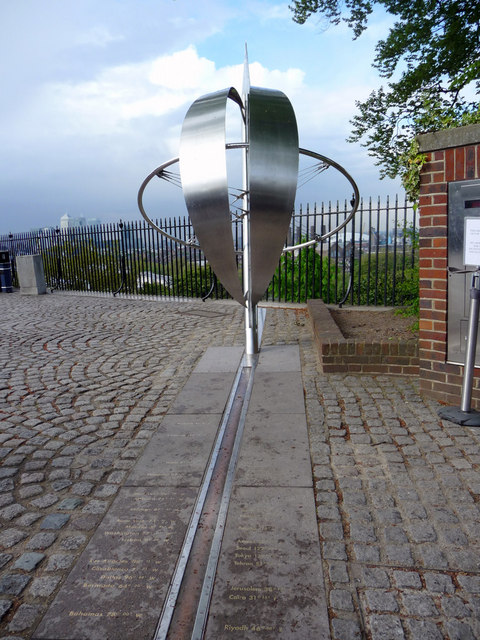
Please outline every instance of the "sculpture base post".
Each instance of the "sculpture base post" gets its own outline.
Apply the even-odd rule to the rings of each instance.
[[[245,311],[245,321],[246,351],[246,355],[253,355],[259,352],[258,323],[258,319],[257,306],[255,305],[250,308],[247,303]]]

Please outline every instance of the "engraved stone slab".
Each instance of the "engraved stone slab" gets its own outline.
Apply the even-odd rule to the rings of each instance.
[[[169,411],[172,414],[204,414],[221,413],[224,411],[234,379],[234,373],[225,372],[223,373],[192,373],[190,377],[182,390],[178,395]]]
[[[206,352],[202,356],[194,370],[194,373],[223,372],[236,372],[243,354],[243,347],[209,347]]]
[[[307,428],[305,414],[273,414],[266,416],[254,414],[247,416],[240,455],[237,468],[236,477],[238,483],[254,486],[291,486],[312,487],[312,477]]]
[[[195,490],[186,488],[157,488],[154,492],[145,488],[129,487],[122,488],[110,509],[49,609],[34,635],[34,640],[149,640],[153,637],[171,576],[181,547],[195,497]]]
[[[329,638],[329,627],[313,495],[312,489],[294,488],[290,489],[267,487],[258,488],[239,487],[235,490],[229,513],[205,636],[206,640],[230,639],[283,640],[313,638],[320,640]]]
[[[264,415],[271,414],[300,414],[305,412],[302,378],[300,372],[270,372],[257,370],[255,374],[255,378],[250,402],[248,410],[249,414],[260,413]]]
[[[127,479],[126,484],[136,486],[199,486],[205,470],[222,415],[218,414],[192,415],[167,415],[149,442],[144,452]]]

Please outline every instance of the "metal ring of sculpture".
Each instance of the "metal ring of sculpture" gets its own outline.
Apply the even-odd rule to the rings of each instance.
[[[339,171],[349,182],[353,191],[353,204],[344,221],[332,230],[309,241],[300,244],[284,247],[283,252],[290,252],[322,242],[341,231],[350,221],[358,209],[360,197],[358,188],[355,182],[348,172],[340,165],[326,156],[300,147],[299,154],[317,159],[320,162]],[[197,249],[201,249],[200,244],[192,240],[186,241],[169,234],[155,223],[148,215],[145,210],[143,203],[143,196],[146,188],[153,178],[166,179],[166,170],[179,162],[179,158],[177,157],[164,163],[158,167],[147,176],[140,187],[138,194],[138,206],[141,214],[147,223],[162,235],[168,239],[186,247]],[[244,148],[248,147],[248,143],[227,143],[225,146],[227,150]],[[241,254],[243,250],[238,250],[237,253]]]
[[[353,188],[354,196],[351,211],[344,221],[323,237],[326,238],[338,232],[352,219],[359,202],[358,188],[352,178],[340,165],[320,154],[299,148],[297,123],[293,107],[286,95],[280,91],[250,86],[246,62],[244,78],[243,101],[234,87],[207,94],[194,101],[188,110],[182,126],[179,157],[165,163],[152,172],[141,185],[138,196],[138,207],[147,222],[171,241],[202,250],[212,269],[232,297],[248,309],[250,316],[247,325],[255,327],[254,310],[268,286],[282,252],[308,247],[322,240],[317,234],[314,239],[293,247],[284,247],[290,224],[299,178],[299,158],[302,154],[318,160],[317,166],[306,169],[315,175],[332,166],[345,176]],[[176,181],[182,189],[195,237],[188,241],[181,240],[165,232],[148,217],[143,206],[144,189],[154,176]],[[231,190],[228,183],[227,159],[226,152],[230,149],[242,149],[243,180],[236,199],[242,205],[236,205],[242,219],[242,259],[243,278],[239,275],[238,250],[234,245],[232,230]],[[243,120],[243,139],[241,143],[227,144],[226,137],[227,103],[230,99],[238,106]],[[180,178],[167,169],[178,161]]]

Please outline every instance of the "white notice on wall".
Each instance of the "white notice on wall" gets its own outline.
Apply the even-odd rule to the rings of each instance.
[[[480,266],[480,217],[466,217],[464,220],[464,257],[463,261],[464,265]]]

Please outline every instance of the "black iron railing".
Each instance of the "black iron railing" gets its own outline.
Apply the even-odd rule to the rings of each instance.
[[[179,245],[167,239],[142,221],[121,222],[80,228],[46,230],[0,236],[0,250],[7,249],[12,259],[14,285],[18,286],[15,270],[15,255],[42,254],[47,286],[54,290],[94,292],[108,292],[114,295],[137,295],[183,298],[204,297],[209,293],[215,299],[227,298],[228,294],[217,280],[200,250]],[[401,305],[407,301],[418,277],[417,254],[417,214],[412,206],[395,198],[394,202],[362,201],[354,219],[344,229],[311,248],[283,255],[265,296],[267,300],[294,302],[302,302],[309,298],[322,298],[328,303],[340,303],[376,305]],[[302,207],[293,214],[286,244],[294,245],[330,232],[346,218],[350,206],[346,203]],[[169,234],[186,241],[195,236],[188,218],[171,218],[157,224]],[[241,222],[233,226],[234,244],[240,249],[242,241]]]

